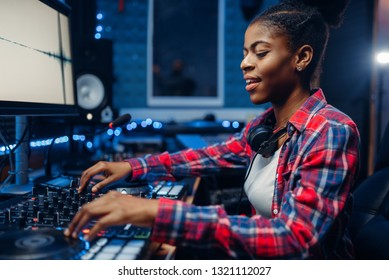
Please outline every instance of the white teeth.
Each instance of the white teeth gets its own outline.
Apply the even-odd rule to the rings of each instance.
[[[247,79],[246,82],[246,84],[248,84],[256,82],[256,80],[252,79]]]

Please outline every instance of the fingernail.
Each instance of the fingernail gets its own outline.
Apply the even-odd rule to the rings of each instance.
[[[77,238],[77,236],[78,238],[77,233],[74,232],[72,235],[73,238]]]
[[[88,235],[84,235],[84,240],[86,241],[90,240],[89,239]]]
[[[66,229],[65,228],[64,235],[69,236],[69,231],[70,230]]]

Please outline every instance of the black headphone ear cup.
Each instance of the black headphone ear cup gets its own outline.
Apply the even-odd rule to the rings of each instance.
[[[261,145],[271,137],[273,133],[273,128],[269,126],[265,125],[260,125],[253,127],[248,133],[247,137],[247,141],[253,151],[258,151]]]

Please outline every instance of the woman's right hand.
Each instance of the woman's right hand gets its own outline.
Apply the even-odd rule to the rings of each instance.
[[[107,185],[126,177],[130,176],[132,172],[132,166],[127,162],[112,162],[100,161],[94,165],[84,171],[81,176],[78,192],[80,192],[85,188],[86,188],[92,178],[96,175],[100,175],[102,180],[95,184],[92,188],[92,192],[97,192],[101,189]]]

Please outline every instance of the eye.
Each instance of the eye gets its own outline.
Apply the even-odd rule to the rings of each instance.
[[[262,51],[260,52],[256,52],[256,56],[259,58],[262,58],[266,56],[269,51]]]

